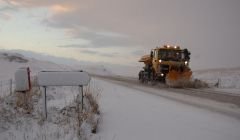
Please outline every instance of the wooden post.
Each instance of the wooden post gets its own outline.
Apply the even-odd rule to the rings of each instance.
[[[79,96],[81,96],[81,109],[83,111],[83,108],[84,106],[83,106],[83,86],[82,85],[79,85],[79,93],[80,93]],[[81,95],[80,95],[81,94]],[[80,101],[79,102],[80,102]]]
[[[46,86],[42,87],[44,88],[44,96],[43,94],[44,100],[44,116],[46,120],[47,118],[47,106],[46,97],[47,99],[46,95],[46,91],[47,87]]]
[[[83,95],[83,86],[81,84],[81,88],[82,98],[82,111],[84,106],[83,100],[84,96]]]
[[[12,95],[12,83],[13,85],[12,79],[10,79],[10,95]]]

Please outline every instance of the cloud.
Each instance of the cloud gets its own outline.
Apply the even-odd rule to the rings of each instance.
[[[14,12],[18,10],[18,8],[16,7],[11,6],[7,5],[6,6],[0,7],[0,12],[9,11],[14,11]]]
[[[116,1],[106,0],[20,0],[5,0],[16,7],[27,8],[40,8],[44,7],[49,9],[48,17],[42,20],[43,25],[52,28],[63,29],[68,37],[75,39],[85,39],[91,41],[86,47],[123,47],[123,52],[128,47],[134,47],[141,46],[142,49],[150,50],[156,46],[164,44],[170,44],[179,45],[192,51],[192,54],[200,54],[202,57],[193,57],[192,61],[194,67],[204,67],[208,66],[213,67],[217,65],[227,66],[231,64],[238,64],[240,48],[238,46],[240,42],[239,38],[240,34],[240,21],[239,10],[240,0],[234,0],[227,1],[221,0],[180,0],[130,0],[120,0]],[[222,60],[222,56],[228,56],[222,61],[218,60]],[[73,44],[72,47],[78,47],[78,44]],[[141,52],[135,52],[136,55]],[[68,10],[69,8],[74,10]],[[214,51],[214,57],[212,54]]]
[[[8,1],[2,1],[0,0],[0,18],[4,20],[8,20],[12,19],[13,15],[12,15],[13,13],[18,11],[19,10],[18,6],[14,3],[12,3]]]
[[[50,8],[54,11],[57,12],[66,12],[70,10],[71,9],[67,7],[62,5],[56,4],[58,5],[54,5]]]
[[[95,51],[85,50],[80,51],[83,53],[90,54],[97,54],[99,52]]]
[[[118,53],[114,52],[116,53],[105,53],[97,51],[87,50],[81,50],[81,53],[93,55],[96,55],[106,57],[114,57],[118,56]]]
[[[19,4],[19,2],[14,0],[1,0],[4,2],[8,4],[9,5],[14,6],[18,6]]]
[[[88,46],[91,47],[98,48],[103,47],[122,47],[131,45],[135,45],[134,44],[131,40],[131,38],[126,35],[113,32],[105,31],[100,31],[96,30],[96,31],[89,29],[85,27],[76,27],[74,28],[65,30],[67,35],[72,37],[73,38],[78,38],[88,40],[92,43],[89,43]]]
[[[54,28],[58,28],[67,30],[72,32],[72,37],[79,38],[83,38],[92,41],[92,46],[99,47],[126,46],[126,47],[133,46],[139,46],[140,43],[144,46],[151,36],[157,37],[159,35],[153,35],[159,31],[155,26],[159,26],[158,22],[153,15],[157,13],[151,13],[147,8],[151,7],[156,8],[154,5],[162,4],[155,1],[151,1],[152,4],[145,3],[144,1],[140,1],[134,0],[129,2],[125,0],[112,2],[113,1],[104,0],[100,1],[96,0],[91,1],[77,0],[71,0],[67,1],[61,0],[56,0],[46,1],[48,0],[34,1],[24,0],[18,1],[14,0],[12,1],[17,2],[23,7],[49,7],[50,11],[54,11],[47,18],[43,19],[42,23],[47,26]],[[80,27],[88,28],[88,31],[83,31]],[[69,10],[68,6],[75,10]],[[153,17],[156,22],[152,22]]]
[[[77,28],[73,29],[68,29],[65,34],[70,37],[78,40],[82,40],[83,41],[79,44],[73,44],[61,45],[57,47],[74,48],[87,48],[85,47],[92,48],[101,48],[120,47],[129,47],[130,45],[134,45],[134,44],[131,40],[131,38],[121,34],[111,32],[99,31],[93,31],[88,29],[82,28]]]
[[[145,54],[146,53],[142,50],[136,50],[138,51],[133,51],[132,54],[137,56],[141,56]],[[149,52],[149,54],[150,54],[150,53]]]
[[[70,44],[66,45],[60,45],[56,47],[65,48],[86,48],[90,47],[85,45],[79,44]]]
[[[10,12],[8,11],[15,12],[19,10],[19,6],[18,2],[16,2],[8,0],[4,0],[0,1],[0,11],[4,12],[2,11],[7,11]]]
[[[98,19],[102,16],[99,17],[94,14],[96,14],[94,9],[92,8],[97,8],[96,1],[92,2],[80,1],[76,4],[76,1],[71,1],[66,4],[67,3],[63,3],[66,5],[72,5],[73,10],[69,10],[62,4],[55,4],[52,6],[50,6],[55,12],[46,18],[42,20],[42,23],[47,26],[54,28],[62,29],[66,30],[66,34],[73,38],[80,38],[88,40],[92,41],[91,42],[91,46],[89,44],[89,47],[110,47],[121,46],[121,47],[126,46],[133,46],[137,45],[134,38],[133,37],[121,32],[122,31],[115,31],[115,27],[111,29],[107,28],[106,27],[106,26],[102,24],[102,21],[106,22],[108,20],[113,18],[109,16],[109,19]],[[107,24],[111,27],[112,23]],[[105,12],[104,13],[100,12],[98,13],[101,14],[105,14]],[[121,21],[119,28],[121,25],[123,21]],[[94,13],[91,13],[93,9]]]
[[[10,5],[15,5],[27,8],[34,7],[39,7],[48,6],[59,3],[61,3],[65,0],[1,0],[9,4]],[[68,0],[70,1],[72,0]]]
[[[6,20],[10,20],[12,17],[12,15],[8,13],[4,12],[3,12],[1,13],[0,14],[0,18]]]

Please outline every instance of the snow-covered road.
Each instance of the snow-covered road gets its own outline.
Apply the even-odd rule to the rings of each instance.
[[[153,94],[147,94],[143,91],[120,85],[97,79],[93,79],[92,84],[101,89],[100,105],[102,116],[102,120],[99,125],[98,132],[93,139],[114,140],[147,140],[145,139],[157,140],[161,139],[168,140],[215,140],[240,140],[240,123],[239,119],[203,108],[200,108],[190,104],[186,104],[178,101],[165,98],[161,96],[157,96]],[[168,91],[162,90],[158,91],[163,93]],[[182,94],[183,98],[185,98]]]

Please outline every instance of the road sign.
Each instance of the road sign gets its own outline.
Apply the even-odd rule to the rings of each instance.
[[[88,73],[87,72],[79,71],[42,71],[38,73],[38,84],[44,88],[44,97],[43,95],[44,101],[44,108],[45,118],[47,118],[47,106],[46,97],[47,87],[50,86],[79,86],[80,90],[79,91],[81,94],[81,98],[82,110],[83,108],[83,86],[87,86],[90,81],[90,77]]]
[[[90,77],[88,73],[87,72],[79,71],[43,71],[38,74],[38,84],[41,86],[81,86],[85,86],[89,83],[90,79]]]

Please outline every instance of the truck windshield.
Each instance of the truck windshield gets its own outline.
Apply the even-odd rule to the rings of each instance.
[[[159,59],[167,61],[169,60],[170,61],[181,61],[184,57],[184,55],[181,50],[173,50],[161,49],[160,51],[159,49],[158,57]]]

